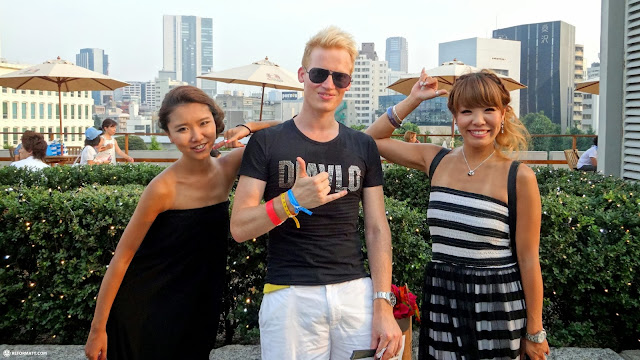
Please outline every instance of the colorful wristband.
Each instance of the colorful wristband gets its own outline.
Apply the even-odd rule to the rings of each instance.
[[[305,208],[299,205],[291,189],[287,191],[287,194],[289,198],[289,200],[294,207],[296,214],[300,211],[302,211],[309,215],[312,215],[312,212]]]
[[[399,128],[400,126],[396,121],[395,119],[392,111],[393,107],[389,107],[386,113],[389,120],[389,121],[394,128]]]
[[[297,212],[296,214],[292,214],[288,207],[286,200],[287,197],[285,193],[282,193],[280,196],[281,201],[286,214],[287,214],[288,218],[293,218],[297,228],[300,228],[300,224],[297,218],[296,219]]]
[[[272,223],[276,226],[282,225],[281,224],[285,221],[281,221],[278,216],[275,210],[273,203],[273,199],[272,199],[266,202],[266,211]]]

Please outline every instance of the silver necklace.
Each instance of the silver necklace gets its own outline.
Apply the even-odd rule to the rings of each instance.
[[[464,150],[462,147],[463,158],[467,166],[469,171],[467,174],[468,176],[472,176],[474,175],[476,170],[483,164],[492,157],[495,152],[495,150],[485,159],[477,166],[473,169],[470,167],[465,155]]]

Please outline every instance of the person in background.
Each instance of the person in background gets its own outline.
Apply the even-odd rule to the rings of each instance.
[[[419,359],[520,359],[545,360],[549,349],[542,320],[543,284],[539,258],[541,215],[541,199],[535,174],[529,167],[511,159],[509,153],[527,149],[528,132],[510,107],[510,94],[497,75],[487,70],[460,76],[453,86],[447,103],[463,139],[463,145],[451,150],[429,144],[410,145],[390,138],[393,131],[423,101],[447,94],[447,90],[438,90],[436,79],[428,76],[423,69],[419,80],[413,87],[408,97],[391,108],[366,130],[376,141],[381,155],[391,162],[424,171],[430,179],[427,219],[432,242],[432,259],[425,268],[422,312],[424,320],[420,328]]]
[[[101,137],[104,139],[104,144],[97,148],[99,155],[109,155],[111,164],[116,164],[116,154],[124,158],[130,163],[134,162],[134,159],[119,148],[119,146],[116,140],[113,136],[115,135],[117,128],[117,122],[112,119],[108,118],[103,121],[101,126],[103,133]]]
[[[104,154],[99,157],[96,149],[100,147],[104,140],[100,135],[103,132],[92,127],[88,127],[85,132],[86,139],[85,140],[85,146],[81,153],[80,160],[80,165],[91,165],[111,163],[111,159],[108,154]]]
[[[581,155],[578,161],[577,165],[577,169],[583,171],[593,171],[593,172],[597,171],[597,157],[598,139],[597,135],[593,140],[593,145]]]
[[[42,134],[32,131],[26,131],[22,136],[21,143],[17,148],[19,153],[19,161],[14,162],[10,165],[19,168],[23,168],[40,169],[48,167],[50,166],[43,161],[46,155],[47,144]]]
[[[412,131],[406,131],[404,135],[404,141],[410,143],[420,143],[417,139],[417,133]]]

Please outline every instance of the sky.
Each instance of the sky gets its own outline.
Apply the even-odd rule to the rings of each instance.
[[[526,24],[562,20],[576,27],[576,43],[585,45],[585,67],[598,60],[600,44],[601,0],[458,0],[454,1],[408,0],[404,1],[328,0],[321,1],[293,0],[125,0],[94,1],[80,0],[22,0],[18,1],[0,0],[0,56],[13,63],[37,64],[58,57],[75,62],[75,56],[81,48],[102,48],[109,56],[109,75],[123,81],[152,81],[162,68],[162,15],[189,15],[213,18],[214,36],[214,72],[244,65],[268,56],[271,61],[292,72],[298,70],[306,41],[325,26],[334,25],[352,33],[359,46],[363,42],[375,42],[377,56],[384,61],[386,38],[396,36],[406,37],[409,49],[409,72],[418,72],[424,67],[428,69],[438,66],[438,43],[477,37],[490,38],[494,29]],[[222,89],[234,90],[242,86],[223,84]]]

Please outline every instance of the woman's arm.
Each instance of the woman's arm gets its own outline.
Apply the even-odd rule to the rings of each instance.
[[[385,113],[378,118],[365,132],[373,137],[380,153],[384,158],[394,163],[420,170],[427,171],[431,161],[441,147],[430,144],[416,144],[390,139],[395,128],[390,120],[389,116]],[[399,103],[395,105],[395,114],[392,110],[393,120],[398,124],[420,105],[421,102],[447,93],[446,90],[437,90],[437,79],[429,78],[423,68],[420,78],[413,87],[409,96]]]
[[[115,146],[115,150],[117,154],[124,158],[129,162],[134,162],[134,161],[133,157],[130,156],[125,153],[120,149],[117,141],[114,141],[113,146]]]
[[[213,146],[214,150],[223,147],[238,147],[220,159],[220,162],[223,166],[224,171],[232,178],[236,178],[241,164],[244,151],[244,146],[239,140],[253,133],[269,127],[281,124],[281,121],[272,121],[249,122],[242,125],[245,126],[238,126],[228,130],[223,133],[225,140]]]
[[[106,358],[107,346],[106,325],[112,305],[129,265],[146,234],[157,215],[169,208],[173,197],[170,186],[166,186],[166,182],[153,180],[144,192],[116,248],[115,253],[104,276],[99,292],[91,328],[85,348],[85,353],[89,359],[97,359],[102,352],[101,360]]]
[[[526,330],[528,334],[534,335],[543,329],[542,319],[543,285],[539,257],[539,252],[541,217],[541,201],[535,173],[525,165],[520,165],[516,181],[517,203],[516,245],[517,251],[517,257],[522,279],[522,284],[525,298],[527,317],[527,323]],[[533,360],[544,359],[544,353],[549,354],[549,347],[546,340],[539,344],[524,339],[522,350]]]

